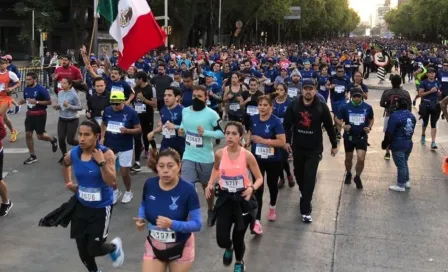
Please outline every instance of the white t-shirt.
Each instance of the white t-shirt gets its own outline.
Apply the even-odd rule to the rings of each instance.
[[[12,82],[18,82],[19,80],[18,76],[13,72],[11,71],[6,71],[9,73],[9,77]],[[0,74],[5,74],[6,72],[5,73],[1,73],[0,71]]]

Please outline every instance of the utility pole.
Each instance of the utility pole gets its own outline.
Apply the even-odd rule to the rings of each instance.
[[[164,23],[165,29],[167,32],[168,28],[168,0],[164,0],[164,8],[165,12],[164,17]],[[165,41],[165,47],[168,47],[168,34]]]
[[[222,4],[222,0],[219,0],[219,11],[218,28],[218,41],[221,45],[222,44],[221,37],[221,20]]]

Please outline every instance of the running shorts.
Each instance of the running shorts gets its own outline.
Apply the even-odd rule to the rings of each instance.
[[[25,131],[27,132],[31,132],[36,131],[37,135],[41,135],[46,132],[45,131],[47,117],[46,113],[45,115],[27,115],[25,119]]]
[[[181,258],[174,260],[174,262],[179,263],[191,263],[194,261],[195,257],[195,241],[194,234],[191,234],[186,243]],[[147,240],[145,238],[145,251],[143,259],[146,260],[152,260],[156,259],[156,257],[151,246]],[[153,245],[155,247],[160,250],[164,250],[165,249],[170,248],[176,245],[176,243],[168,244],[161,242],[159,242],[151,238],[150,238]]]
[[[72,216],[71,225],[71,233],[70,235],[72,239],[80,238],[87,235],[96,238],[99,240],[107,238],[108,234],[108,230],[112,213],[113,206],[107,206],[103,208],[93,208],[87,207],[78,201],[77,202]]]
[[[189,182],[193,184],[197,182],[199,182],[204,185],[207,185],[211,175],[212,170],[214,166],[214,163],[199,163],[188,160],[184,160],[182,161],[181,170],[181,178],[184,180]]]
[[[12,97],[10,96],[0,96],[0,104],[7,104],[7,105],[8,110],[11,106],[12,102]]]

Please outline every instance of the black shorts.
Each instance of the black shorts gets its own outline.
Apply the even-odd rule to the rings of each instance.
[[[27,115],[25,119],[25,131],[27,132],[31,132],[36,131],[37,135],[41,135],[46,132],[45,131],[47,117],[46,113],[45,115]]]
[[[93,208],[87,207],[78,201],[72,216],[71,225],[71,233],[70,235],[72,239],[80,238],[87,235],[100,238],[101,239],[105,239],[108,234],[108,230],[113,208],[113,206],[109,206],[102,208]]]
[[[346,153],[349,153],[354,152],[355,148],[357,150],[362,150],[366,151],[368,146],[367,141],[359,141],[353,142],[348,140],[344,140],[344,148]]]

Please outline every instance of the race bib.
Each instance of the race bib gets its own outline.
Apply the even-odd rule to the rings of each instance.
[[[245,77],[244,84],[247,84],[248,86],[250,79],[248,76],[246,79]]]
[[[289,87],[288,90],[288,96],[292,97],[296,97],[298,95],[298,91],[297,88],[293,87]]]
[[[173,129],[169,129],[168,127],[164,126],[162,128],[162,135],[166,138],[173,138],[171,137],[176,136],[175,130]]]
[[[238,103],[230,103],[229,108],[231,111],[238,111],[240,108],[240,104]]]
[[[365,121],[365,115],[363,114],[359,114],[351,113],[349,116],[349,122],[354,125],[360,125],[364,123]]]
[[[35,107],[35,104],[33,104],[29,103],[29,99],[28,98],[26,103],[27,107],[31,109],[31,108]]]
[[[135,105],[135,109],[137,113],[145,113],[146,111],[146,105],[142,103],[136,103]]]
[[[267,78],[264,83],[266,84],[270,84],[271,83],[271,79],[269,78]]]
[[[246,111],[247,114],[251,116],[255,115],[259,113],[258,108],[257,106],[247,106]]]
[[[57,88],[60,89],[62,88],[61,85],[60,81],[57,85]]]
[[[124,123],[123,122],[109,121],[107,125],[106,131],[113,133],[121,133],[120,128],[124,127]]]
[[[345,68],[351,68],[351,65],[345,65]]]
[[[345,91],[345,86],[337,85],[335,88],[335,92],[338,93],[344,93]]]
[[[241,191],[245,189],[243,176],[230,177],[228,176],[221,176],[221,188],[233,193],[238,192],[236,191]]]
[[[102,117],[95,117],[96,122],[99,124],[100,127],[102,123]]]
[[[111,92],[116,91],[124,92],[124,88],[120,86],[112,86],[111,91]]]
[[[325,85],[321,85],[320,88],[321,91],[326,91],[326,89]]]
[[[336,71],[331,71],[331,75],[335,75],[336,73]]]
[[[150,234],[153,239],[159,242],[168,243],[174,243],[176,240],[176,234],[174,231],[170,230],[150,230]]]
[[[4,83],[0,83],[0,92],[4,91],[5,89],[5,84]]]
[[[203,137],[202,137],[197,134],[189,132],[187,132],[186,137],[186,143],[189,145],[196,147],[203,147]]]
[[[261,144],[256,144],[255,154],[260,157],[264,159],[265,159],[274,155],[274,148],[267,145]]]
[[[448,77],[442,77],[442,82],[448,82]]]
[[[101,193],[101,189],[99,188],[88,188],[80,186],[79,185],[78,193],[79,197],[85,201],[91,202],[96,201],[100,201],[102,200]]]

